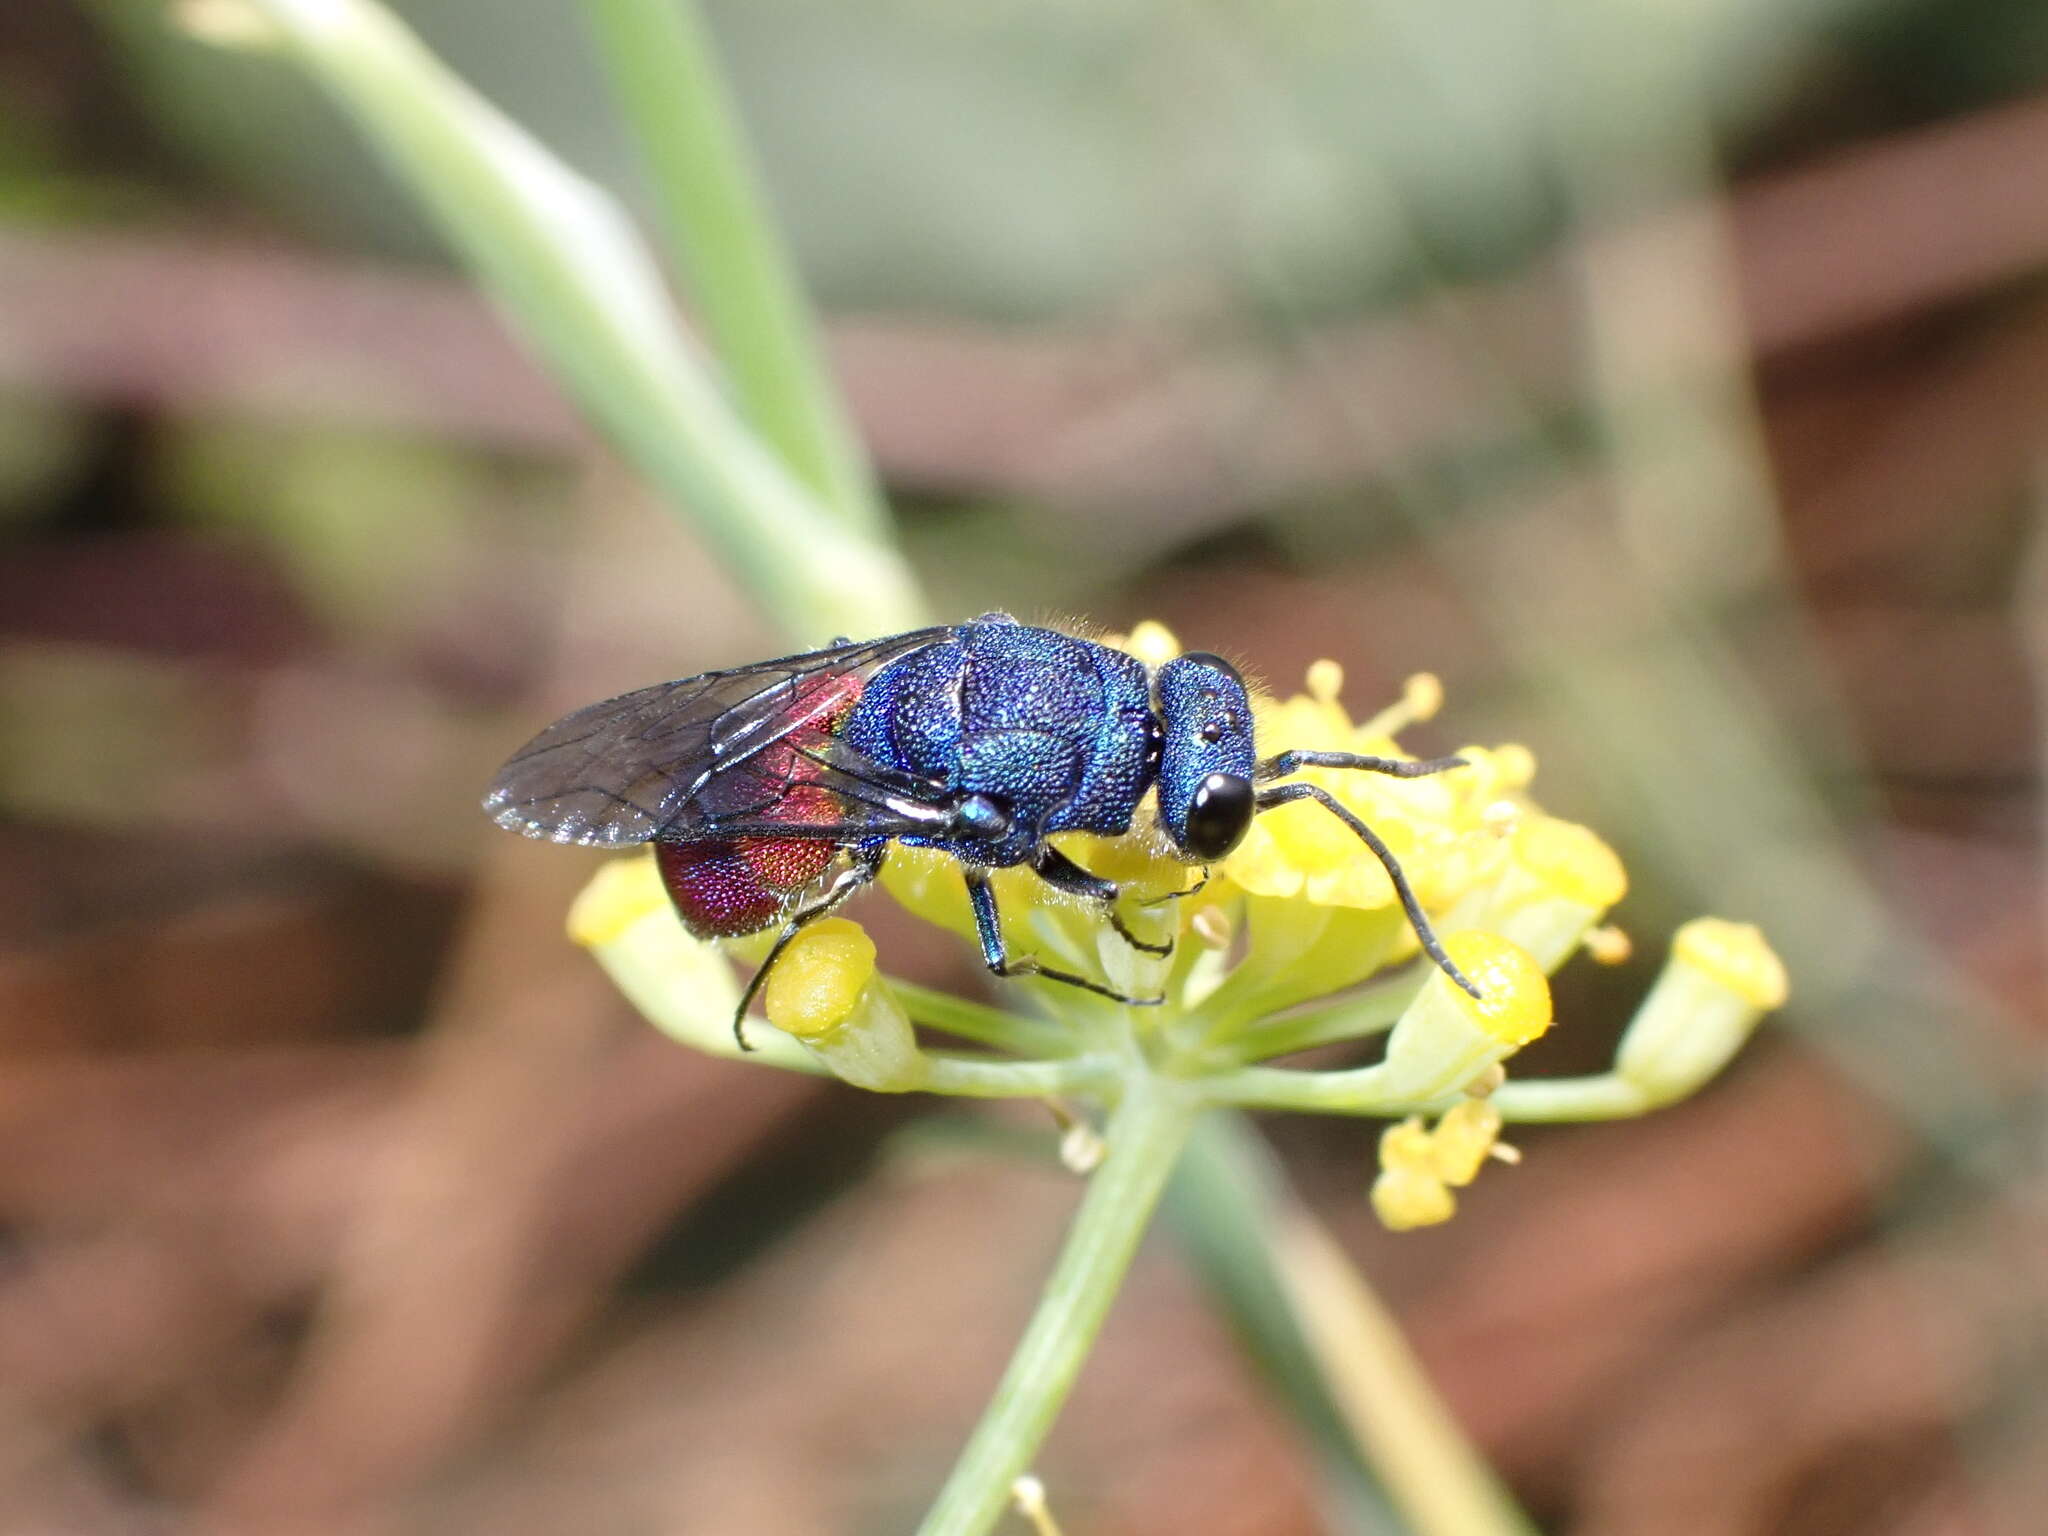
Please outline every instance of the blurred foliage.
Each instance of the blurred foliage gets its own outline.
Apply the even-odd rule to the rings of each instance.
[[[1974,1030],[1986,991],[2038,1019],[2038,710],[2007,614],[2039,495],[2039,256],[1797,340],[1756,368],[1783,521],[1721,522],[1729,481],[1699,474],[1644,544],[1561,539],[1608,444],[1589,389],[1601,287],[1570,267],[1575,233],[1741,176],[1882,159],[2048,86],[2048,10],[2033,0],[1750,0],[1692,5],[1106,0],[726,0],[710,7],[784,219],[827,307],[910,317],[886,338],[917,364],[923,324],[970,338],[965,365],[868,375],[870,399],[950,425],[955,396],[999,420],[1016,392],[1041,415],[904,475],[905,532],[939,611],[1163,617],[1283,678],[1316,653],[1341,654],[1365,690],[1427,665],[1454,680],[1457,733],[1531,739],[1566,810],[1627,825],[1638,935],[1683,916],[1701,871],[1793,909],[1853,978],[1826,1021],[1845,1061],[1922,1103],[1899,1108],[1768,1048],[1696,1112],[1604,1137],[1551,1137],[1437,1242],[1345,1235],[1391,1281],[1458,1400],[1542,1508],[1755,1494],[1786,1532],[1877,1531],[1886,1490],[1919,1490],[1969,1414],[1996,1395],[2021,1413],[1970,1443],[1987,1478],[2028,1439],[2035,1301],[2024,1221],[1972,1181],[2039,1126],[1998,1095],[2029,1078]],[[0,1014],[14,1043],[86,1057],[107,1041],[189,1042],[232,1014],[234,1041],[282,1045],[434,1019],[431,974],[476,848],[475,785],[534,714],[561,602],[599,509],[625,525],[568,651],[600,686],[764,652],[701,553],[545,430],[413,429],[249,400],[194,409],[117,367],[0,388],[0,510],[11,634],[0,652],[0,793],[15,854],[0,883],[18,945],[0,955]],[[677,1350],[605,1401],[690,1492],[692,1434],[716,1435],[737,1467],[781,1435],[862,1446],[858,1471],[912,1499],[936,1475],[962,1412],[920,1338],[864,1379],[857,1350],[888,1336],[832,1309],[868,1295],[863,1321],[943,1311],[972,1258],[974,1314],[1023,1287],[1068,1192],[1050,1174],[965,1203],[992,1223],[1039,1190],[1039,1241],[940,1252],[964,1225],[946,1179],[857,1178],[888,1126],[845,1104],[780,1121],[725,1084],[648,1087],[675,1064],[650,1057],[609,1089],[543,1058],[446,1227],[589,1095],[588,1159],[519,1184],[570,1209],[537,1245],[536,1272],[582,1259],[585,1224],[646,1221],[643,1317],[678,1276],[711,1290]],[[293,72],[170,33],[155,0],[27,0],[52,14],[49,73],[0,80],[0,235],[126,238],[165,270],[210,245],[276,250],[351,301],[357,275],[446,263],[401,196]],[[261,1138],[213,1167],[189,1128],[124,1142],[184,1102],[172,1088],[82,1108],[50,1089],[49,1140],[8,1143],[10,1237],[40,1264],[50,1232],[167,1229],[159,1183],[184,1175],[276,1277],[261,1316],[292,1318],[349,1263],[303,1234],[345,1201],[404,1200],[372,1181],[390,1104],[326,1060],[303,1170]],[[1182,1507],[1111,1510],[1118,1529],[1199,1529],[1207,1469],[1287,1503],[1295,1463],[1229,1417],[1203,1442],[1198,1411],[1242,1389],[1201,1328],[1130,1308],[1154,1353],[1105,1363],[1108,1434],[1067,1443],[1097,1483]],[[632,195],[638,177],[573,7],[546,0],[413,0],[397,5],[464,76],[573,164]],[[1429,402],[1446,352],[1488,384],[1382,459],[1315,454],[1382,425],[1343,393],[1360,351],[1419,316],[1414,393]],[[92,1462],[111,1444],[158,1490],[241,1455],[240,1430],[200,1416],[168,1473],[145,1452],[180,1417],[110,1366],[122,1402],[91,1411]],[[1555,282],[1562,367],[1535,385],[1515,370],[1517,332],[1436,304],[1462,280]],[[1933,176],[1924,221],[1894,213],[1802,275],[1821,290],[1866,257],[1967,247]],[[294,876],[247,898],[241,863],[274,848],[357,871],[369,909],[342,940],[318,882]],[[1341,1224],[1364,1210],[1357,1135],[1290,1131],[1289,1157]],[[1126,1478],[1120,1392],[1178,1404],[1190,1459]],[[1948,1178],[1909,1129],[1962,1075],[1993,1086],[1959,1146],[1972,1178]],[[1622,969],[1583,968],[1559,994],[1562,1017],[1618,1019],[1658,962],[1649,945]],[[35,948],[40,922],[87,930],[139,889],[184,926],[117,929],[103,948]],[[524,1036],[475,1047],[472,1083],[600,1009],[548,1000]],[[920,1430],[875,1440],[877,1380],[935,1394]],[[1942,1259],[1899,1316],[1861,1304],[1913,1251]],[[1175,437],[1145,414],[1209,392],[1227,431]],[[1878,882],[1882,906],[1788,874],[1824,840],[1835,871]],[[430,1329],[392,1357],[518,1398],[434,1352],[468,1327]],[[249,1425],[319,1380],[319,1361],[247,1386]],[[1606,1052],[1589,1027],[1543,1042],[1537,1070],[1581,1071]],[[245,1086],[190,1123],[268,1139]],[[444,1249],[420,1238],[411,1272],[387,1294],[431,1296]],[[1128,495],[1115,434],[1137,462],[1189,458]],[[781,1126],[760,1172],[721,1187],[722,1168]],[[95,1184],[102,1154],[146,1193],[131,1208]],[[646,1354],[625,1328],[565,1372]],[[375,1009],[337,1007],[338,976],[383,984]],[[201,1291],[215,1293],[216,1236],[193,1219]],[[1916,1323],[1966,1343],[1922,1370]],[[1753,791],[1791,765],[1798,817]],[[125,292],[108,309],[146,341],[150,312]],[[778,1254],[815,1292],[757,1285]],[[532,1338],[532,1314],[507,1305],[497,1338]],[[553,1466],[522,1451],[479,1485]],[[1289,415],[1313,394],[1330,408],[1309,434]],[[16,1106],[44,1102],[24,1052]],[[385,1413],[332,1421],[375,1440]],[[623,1488],[607,1462],[578,1497]],[[205,1394],[238,1390],[207,1356]],[[911,1226],[878,1243],[877,1207]],[[1258,1340],[1285,1375],[1287,1338]]]
[[[1649,12],[1617,1],[1542,10],[1502,0],[1447,6],[1314,0],[1279,6],[1168,3],[947,5],[933,0],[756,0],[711,7],[779,209],[815,292],[832,309],[923,307],[1025,319],[1142,301],[1158,287],[1235,295],[1269,271],[1286,271],[1297,317],[1386,295],[1416,282],[1415,253],[1377,215],[1398,204],[1439,276],[1479,275],[1511,268],[1560,229],[1562,198],[1545,140],[1568,69],[1544,67],[1608,24],[1651,22],[1686,59],[1737,158],[1791,93],[1818,73],[1928,112],[2019,90],[2048,62],[2048,27],[2024,0],[1926,4],[1742,0]],[[350,134],[287,73],[167,33],[151,6],[95,0],[159,113],[199,156],[324,237],[420,257],[435,247]],[[630,159],[574,8],[543,0],[411,0],[395,7],[469,80],[581,170],[619,188],[633,185]]]
[[[559,514],[562,473],[487,460],[443,442],[379,434],[214,421],[196,423],[170,437],[160,461],[161,490],[181,521],[198,530],[259,545],[321,622],[372,656],[394,643],[409,643],[436,627],[435,607],[480,579],[478,550],[533,541]]]

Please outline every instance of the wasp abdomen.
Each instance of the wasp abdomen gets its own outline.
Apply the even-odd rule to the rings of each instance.
[[[822,875],[840,849],[832,842],[801,838],[744,837],[655,844],[656,863],[676,910],[691,933],[701,939],[736,937],[764,930],[783,916],[796,896]]]

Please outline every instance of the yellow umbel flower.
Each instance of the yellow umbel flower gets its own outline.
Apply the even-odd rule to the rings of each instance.
[[[1023,982],[1045,1017],[1032,1018],[890,981],[860,926],[837,916],[806,926],[786,946],[762,993],[768,1022],[749,1027],[750,1051],[735,1042],[731,1014],[740,994],[725,953],[758,963],[772,934],[721,944],[690,938],[668,904],[654,860],[634,855],[606,866],[575,906],[570,927],[638,1004],[674,1037],[718,1054],[832,1074],[865,1089],[1048,1098],[1070,1135],[1094,1136],[1086,1104],[1114,1107],[1140,1081],[1181,1100],[1390,1118],[1370,1199],[1385,1224],[1402,1230],[1444,1221],[1487,1158],[1508,1156],[1498,1137],[1505,1122],[1639,1113],[1695,1090],[1724,1065],[1786,989],[1783,968],[1753,927],[1706,918],[1681,928],[1663,975],[1626,1033],[1613,1072],[1582,1079],[1507,1079],[1504,1067],[1554,1022],[1547,976],[1583,948],[1616,960],[1627,950],[1606,917],[1629,883],[1620,858],[1593,830],[1545,813],[1530,793],[1537,763],[1524,746],[1463,747],[1463,766],[1408,779],[1349,768],[1301,771],[1386,842],[1475,998],[1424,957],[1384,864],[1346,824],[1312,801],[1273,806],[1208,876],[1178,860],[1147,809],[1124,837],[1060,834],[1056,847],[1120,891],[1113,922],[1098,901],[1062,894],[1026,867],[991,871],[1009,953],[1156,1006],[1135,1006],[1054,980]],[[1320,660],[1290,698],[1253,700],[1262,751],[1313,750],[1409,760],[1399,736],[1440,709],[1444,690],[1433,676],[1414,676],[1392,707],[1356,722],[1341,703],[1342,668]],[[891,848],[880,884],[903,908],[972,942],[976,934],[954,857],[900,845]],[[1385,1048],[1368,1065],[1302,1070],[1261,1064],[1307,1047],[1383,1035]],[[1181,653],[1176,637],[1149,623],[1118,643],[1153,666]],[[969,1054],[927,1048],[919,1024],[980,1047]]]
[[[1295,776],[1322,788],[1372,826],[1398,858],[1425,909],[1440,910],[1500,869],[1507,857],[1490,807],[1525,784],[1535,767],[1525,748],[1513,746],[1492,750],[1476,747],[1460,749],[1468,767],[1412,780],[1352,771],[1310,768]],[[1312,802],[1296,802],[1261,815],[1221,870],[1233,885],[1249,894],[1366,910],[1391,908],[1398,899],[1384,866],[1342,823]],[[1426,673],[1410,680],[1402,703],[1357,726],[1337,699],[1343,673],[1335,662],[1319,661],[1308,670],[1307,691],[1282,701],[1254,700],[1260,742],[1392,758],[1406,757],[1394,734],[1408,723],[1434,713],[1441,701],[1441,685]]]

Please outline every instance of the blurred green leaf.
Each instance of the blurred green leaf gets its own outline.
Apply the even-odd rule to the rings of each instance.
[[[1257,1367],[1309,1438],[1334,1518],[1344,1531],[1369,1536],[1403,1530],[1334,1403],[1322,1372],[1299,1327],[1263,1236],[1274,1199],[1282,1193],[1269,1158],[1242,1116],[1217,1111],[1196,1128],[1169,1188],[1161,1211],[1210,1296]]]
[[[731,412],[677,331],[660,275],[618,207],[441,66],[386,10],[368,0],[247,0],[278,26],[297,60],[334,96],[427,209],[510,319],[632,461],[705,533],[730,569],[790,634],[810,638],[904,628],[918,612],[908,575],[893,552],[843,531]]]
[[[627,120],[632,124],[669,231],[669,248],[688,284],[744,414],[795,475],[839,515],[870,535],[884,528],[887,514],[864,452],[845,416],[817,345],[810,309],[759,194],[751,153],[740,134],[709,36],[691,0],[595,0],[586,9]]]

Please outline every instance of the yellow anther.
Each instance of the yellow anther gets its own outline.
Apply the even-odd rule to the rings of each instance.
[[[1433,1173],[1435,1164],[1430,1134],[1420,1116],[1412,1116],[1387,1128],[1382,1134],[1379,1146],[1380,1161],[1383,1169],[1402,1168]]]
[[[1393,738],[1415,722],[1432,718],[1441,708],[1443,701],[1443,686],[1433,673],[1416,673],[1405,680],[1401,698],[1378,712],[1358,728],[1352,745],[1353,749],[1374,753],[1385,753],[1395,748]]]
[[[1444,703],[1444,690],[1441,681],[1434,673],[1418,672],[1407,678],[1404,685],[1402,705],[1410,721],[1424,721],[1434,718]]]
[[[1374,1211],[1384,1226],[1393,1231],[1404,1231],[1445,1222],[1455,1214],[1456,1200],[1450,1189],[1432,1173],[1417,1168],[1391,1167],[1381,1172],[1372,1185],[1370,1200]]]
[[[1208,948],[1219,950],[1227,949],[1234,938],[1234,926],[1228,911],[1220,906],[1207,906],[1197,910],[1190,920],[1190,931],[1196,939]]]
[[[1528,747],[1519,743],[1506,743],[1495,749],[1492,755],[1500,787],[1507,789],[1525,788],[1534,779],[1537,768],[1536,759]]]
[[[1449,937],[1444,947],[1460,970],[1477,986],[1482,996],[1474,999],[1446,975],[1435,980],[1458,1001],[1472,1020],[1487,1034],[1506,1045],[1521,1046],[1541,1036],[1552,1024],[1552,1003],[1546,977],[1526,952],[1509,940],[1482,930],[1470,930]]]
[[[1766,1011],[1784,1005],[1790,988],[1786,970],[1757,927],[1716,918],[1698,918],[1681,926],[1673,940],[1673,959],[1705,973],[1752,1007]]]
[[[1513,845],[1517,862],[1560,895],[1588,909],[1604,910],[1619,901],[1627,890],[1626,872],[1618,856],[1595,833],[1577,824],[1541,814],[1526,817],[1514,834]]]
[[[572,903],[566,922],[569,939],[585,948],[596,948],[613,942],[643,917],[668,908],[668,898],[653,859],[645,854],[613,860],[601,867]]]
[[[1467,1099],[1447,1111],[1431,1134],[1430,1141],[1433,1171],[1447,1184],[1460,1187],[1471,1183],[1497,1142],[1502,1123],[1501,1111],[1488,1099]]]
[[[801,1039],[816,1040],[832,1032],[848,1019],[875,971],[876,948],[856,922],[837,918],[820,921],[804,929],[782,953],[764,988],[764,1008],[772,1024]]]
[[[1598,965],[1613,966],[1626,963],[1633,955],[1633,943],[1626,931],[1615,925],[1610,924],[1593,928],[1585,934],[1582,942],[1586,952]]]
[[[1182,654],[1182,648],[1176,637],[1164,625],[1152,620],[1145,620],[1136,625],[1122,644],[1122,648],[1149,666],[1157,667]]]
[[[1518,1146],[1505,1142],[1497,1141],[1487,1150],[1490,1159],[1509,1166],[1518,1166],[1524,1158]]]
[[[1305,677],[1305,692],[1320,705],[1336,703],[1341,694],[1345,676],[1342,664],[1324,657],[1310,664]]]

